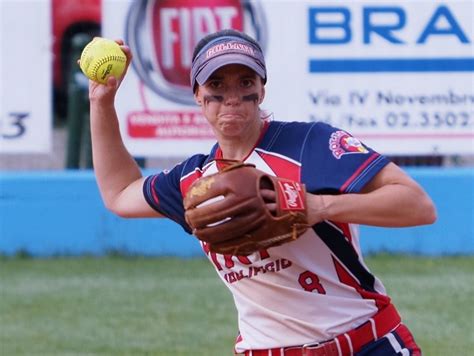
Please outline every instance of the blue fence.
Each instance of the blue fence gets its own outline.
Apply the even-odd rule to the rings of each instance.
[[[88,254],[99,255],[114,252],[160,256],[168,255],[186,257],[203,255],[195,238],[188,235],[177,225],[165,219],[123,219],[115,216],[104,208],[98,191],[93,173],[89,171],[62,171],[56,172],[1,173],[0,184],[0,254],[12,255],[23,251],[39,257]],[[438,212],[438,220],[434,225],[412,228],[378,228],[361,226],[361,246],[364,253],[390,252],[429,255],[474,254],[474,169],[412,168],[407,172],[424,187],[436,204]]]

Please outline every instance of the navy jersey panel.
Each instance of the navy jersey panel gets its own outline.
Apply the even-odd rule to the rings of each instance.
[[[351,193],[358,192],[389,162],[387,158],[379,154],[346,132],[324,123],[280,122],[272,122],[265,138],[261,144],[262,148],[282,154],[302,163],[301,181],[306,184],[307,192],[316,193]]]
[[[148,176],[145,181],[143,188],[144,196],[149,205],[161,214],[171,219],[181,225],[186,232],[191,233],[191,229],[185,220],[184,216],[183,195],[181,191],[181,178],[191,174],[197,170],[199,171],[202,166],[206,164],[209,159],[207,155],[198,154],[193,156],[178,164],[169,171],[164,171],[154,175]]]
[[[302,162],[303,140],[310,130],[311,124],[300,122],[287,122],[271,121],[267,130],[262,140],[259,144],[258,147],[268,151],[277,153],[290,158],[298,162]]]

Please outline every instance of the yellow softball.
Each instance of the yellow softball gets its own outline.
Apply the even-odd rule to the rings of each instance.
[[[116,42],[102,37],[96,37],[85,46],[82,52],[80,60],[80,67],[83,73],[91,80],[104,84],[106,83],[109,76],[112,75],[117,79],[121,77],[125,68],[127,58]]]

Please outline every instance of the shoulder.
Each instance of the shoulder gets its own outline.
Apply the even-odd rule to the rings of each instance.
[[[257,149],[261,152],[265,151],[266,154],[271,153],[271,154],[298,162],[303,162],[305,151],[318,152],[311,148],[317,143],[323,146],[323,142],[328,142],[327,135],[325,139],[320,139],[319,137],[315,137],[313,132],[320,132],[321,130],[317,129],[321,124],[313,122],[304,122],[294,121],[290,122],[276,121],[270,121],[266,132]]]
[[[277,142],[281,144],[290,143],[294,144],[299,143],[304,146],[310,142],[328,143],[332,135],[336,132],[345,132],[342,130],[322,122],[305,122],[293,121],[289,122],[277,121],[271,121],[265,138],[266,143],[273,145]]]
[[[209,160],[210,155],[200,154],[196,154],[188,158],[176,166],[175,169],[179,169],[180,170],[180,174],[181,176],[185,176],[194,171],[197,169],[201,171],[203,167],[209,163],[210,159]]]
[[[144,182],[145,195],[153,196],[153,192],[157,192],[158,195],[165,196],[170,196],[170,192],[178,191],[183,181],[189,180],[189,178],[200,174],[202,167],[206,165],[207,160],[209,159],[209,155],[200,154],[196,154],[178,163],[170,169],[166,169],[154,174],[148,175]]]
[[[157,190],[159,187],[163,189],[166,187],[174,187],[174,189],[179,186],[181,181],[186,178],[193,175],[197,172],[201,172],[206,163],[209,159],[209,155],[200,154],[196,154],[174,165],[172,168],[153,173],[147,176],[145,181],[145,185],[154,186]]]

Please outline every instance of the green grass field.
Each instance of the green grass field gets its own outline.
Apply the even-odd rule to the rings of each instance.
[[[0,258],[0,355],[231,355],[236,329],[236,316],[231,296],[206,259],[138,258],[109,257],[105,258],[64,258],[50,259]],[[384,255],[367,258],[366,262],[374,273],[381,278],[406,322],[412,330],[425,355],[470,355],[474,347],[473,306],[474,284],[474,258],[428,258]]]

